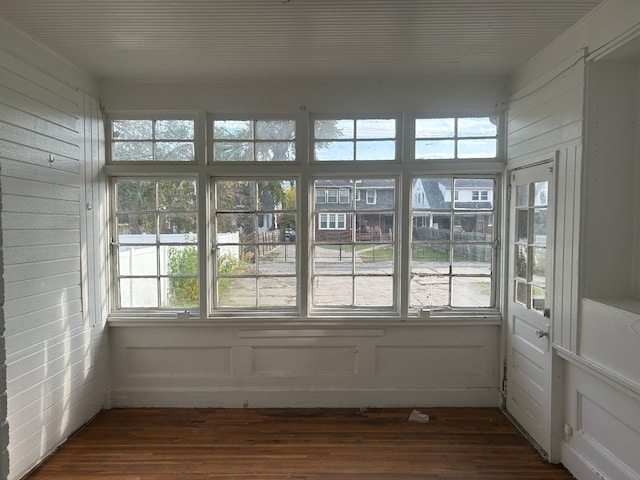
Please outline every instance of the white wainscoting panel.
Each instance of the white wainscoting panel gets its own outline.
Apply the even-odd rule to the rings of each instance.
[[[499,379],[500,329],[499,325],[421,326],[350,327],[343,329],[315,327],[269,328],[252,329],[215,325],[207,326],[128,326],[111,324],[110,343],[112,371],[112,400],[115,407],[139,406],[239,407],[246,405],[257,407],[336,407],[359,406],[367,407],[402,406],[499,406]]]

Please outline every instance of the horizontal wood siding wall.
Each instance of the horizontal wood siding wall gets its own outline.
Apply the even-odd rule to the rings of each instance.
[[[88,222],[81,214],[85,209],[85,163],[90,165],[100,161],[100,110],[95,100],[29,60],[0,49],[0,144],[4,278],[4,300],[9,439],[10,479],[19,478],[40,461],[101,408],[108,377],[107,349],[101,321],[87,318],[88,310],[82,306],[88,294],[90,271],[87,267],[86,243]]]
[[[521,166],[557,156],[558,160],[556,195],[556,226],[555,271],[553,299],[553,342],[569,349],[575,348],[575,328],[578,312],[578,248],[580,208],[584,83],[584,65],[580,58],[575,57],[558,66],[556,71],[551,73],[551,79],[540,78],[515,93],[512,97],[508,115],[508,167]]]

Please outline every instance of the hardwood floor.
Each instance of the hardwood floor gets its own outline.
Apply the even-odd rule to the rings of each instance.
[[[428,423],[408,422],[411,409],[372,409],[361,412],[357,409],[116,409],[100,414],[27,478],[31,480],[59,479],[72,480],[197,480],[212,479],[343,480],[483,479],[556,480],[573,478],[564,468],[546,463],[497,409],[425,408],[420,411],[431,416]]]

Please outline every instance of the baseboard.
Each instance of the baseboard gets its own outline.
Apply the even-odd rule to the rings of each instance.
[[[569,444],[563,441],[561,444],[561,462],[577,480],[607,480],[605,476],[599,473],[594,466]]]

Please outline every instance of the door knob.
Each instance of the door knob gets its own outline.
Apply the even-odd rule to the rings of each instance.
[[[547,337],[549,336],[549,333],[546,331],[540,330],[536,330],[536,335],[538,338]]]

